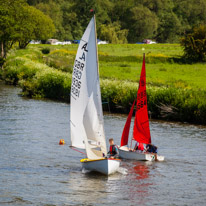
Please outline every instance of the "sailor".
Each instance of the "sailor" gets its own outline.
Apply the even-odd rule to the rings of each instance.
[[[133,151],[138,151],[136,150],[143,151],[145,150],[143,143],[137,142],[136,143]]]
[[[155,145],[151,144],[147,144],[146,147],[146,151],[152,153],[157,153],[157,147]]]
[[[109,141],[110,146],[108,154],[108,157],[114,159],[114,158],[118,158],[119,156],[119,151],[117,145],[114,144],[114,142],[113,138],[110,138]]]

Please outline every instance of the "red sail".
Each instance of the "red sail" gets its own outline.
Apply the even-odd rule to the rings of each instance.
[[[137,96],[137,105],[134,123],[133,136],[134,139],[139,142],[142,143],[148,144],[151,143],[151,138],[150,133],[149,122],[147,106],[147,102],[146,85],[146,81],[145,62],[145,54],[143,57],[143,61],[141,74],[140,78],[138,91]]]
[[[121,146],[127,145],[128,143],[129,133],[131,121],[134,108],[135,102],[134,100],[134,102],[129,113],[127,120],[124,127],[121,139]]]

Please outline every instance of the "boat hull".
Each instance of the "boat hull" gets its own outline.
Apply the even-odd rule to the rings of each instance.
[[[135,160],[144,161],[164,161],[164,156],[161,156],[156,154],[156,156],[155,158],[155,154],[151,153],[135,152],[129,151],[129,148],[125,146],[123,146],[119,148],[119,157],[123,159]]]
[[[104,159],[91,160],[87,158],[79,161],[82,163],[82,168],[83,168],[90,171],[95,171],[101,173],[105,175],[109,175],[114,173],[118,171],[120,164],[120,160],[118,159],[102,158]]]

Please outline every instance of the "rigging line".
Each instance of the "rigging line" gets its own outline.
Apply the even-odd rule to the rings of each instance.
[[[87,154],[83,152],[76,149],[72,146],[68,146],[75,151],[79,152],[85,155]]]

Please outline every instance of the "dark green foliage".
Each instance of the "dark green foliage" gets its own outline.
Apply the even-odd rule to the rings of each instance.
[[[39,10],[33,7],[27,5],[23,7],[22,6],[21,15],[19,19],[21,26],[19,30],[18,29],[16,38],[19,43],[19,48],[25,48],[29,43],[32,39],[35,40],[47,39],[51,37],[52,37],[53,33],[54,33],[55,29],[54,25],[51,19]]]
[[[162,89],[155,91],[157,92],[151,91],[149,88],[148,93],[148,103],[149,109],[151,113],[152,118],[163,119],[165,119],[177,121],[194,123],[199,124],[206,124],[206,121],[203,119],[205,115],[206,110],[205,109],[206,103],[204,100],[206,97],[206,92],[202,90],[186,90],[170,88],[166,88],[168,89]]]
[[[35,8],[27,4],[25,0],[12,0],[14,1],[6,0],[0,0],[0,49],[1,53],[0,55],[2,58],[6,58],[8,52],[17,41],[19,44],[19,48],[25,48],[32,39],[38,40],[42,39],[46,39],[52,36],[55,29],[51,19],[43,13]]]
[[[102,39],[103,39],[111,43],[117,44],[120,43],[127,43],[127,38],[128,30],[124,29],[125,30],[121,30],[121,27],[119,23],[117,22],[112,23],[114,24],[110,24],[108,25],[102,24],[99,29],[99,38]]]
[[[193,29],[193,31],[188,34],[187,33],[183,39],[182,37],[181,44],[184,48],[184,54],[186,58],[190,61],[195,61],[195,62],[199,61],[206,62],[206,24],[204,25],[200,25],[200,26]]]
[[[0,58],[0,69],[2,67],[5,62],[5,59],[1,57]]]
[[[56,28],[56,33],[52,36],[61,40],[66,39],[80,39],[87,25],[93,14],[94,13],[89,11],[94,8],[97,19],[97,29],[98,37],[113,43],[117,42],[122,43],[130,42],[131,43],[141,41],[146,38],[151,38],[161,43],[168,42],[172,43],[175,42],[179,42],[179,38],[186,32],[195,26],[201,24],[206,24],[206,0],[103,0],[26,0],[30,5],[34,6],[42,11],[52,19]]]
[[[43,54],[49,54],[50,52],[50,48],[44,48],[41,50]]]
[[[150,11],[148,8],[141,5],[137,5],[136,7],[131,8],[127,18],[129,23],[129,25],[127,26],[129,30],[129,34],[128,37],[129,42],[138,42],[136,41],[142,42],[143,38],[152,38],[155,36],[157,29],[158,25],[158,21],[157,17],[154,12]]]
[[[16,41],[17,35],[18,37],[18,32],[20,28],[20,22],[18,22],[20,14],[21,14],[21,9],[26,5],[25,0],[16,0],[12,1],[4,0],[0,0],[0,45],[1,57],[5,59],[8,51]]]

